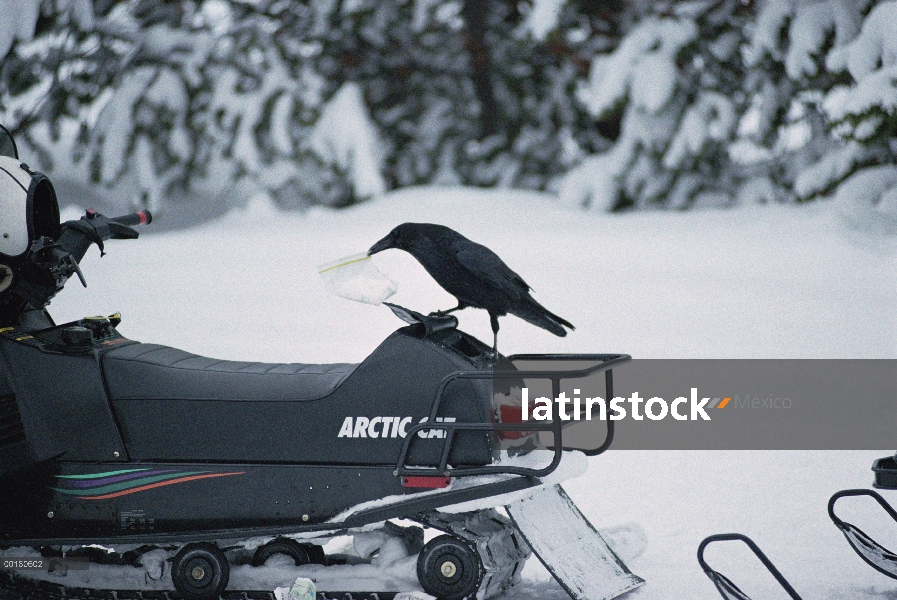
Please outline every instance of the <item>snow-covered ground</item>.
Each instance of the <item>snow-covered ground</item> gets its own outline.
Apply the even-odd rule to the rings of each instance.
[[[442,222],[493,249],[533,287],[538,301],[576,325],[576,331],[561,339],[510,316],[501,320],[500,348],[504,352],[627,352],[638,358],[897,358],[897,236],[845,219],[833,203],[678,212],[644,212],[616,215],[588,213],[556,207],[551,197],[534,193],[427,187],[402,190],[349,210],[281,214],[262,201],[196,229],[145,236],[137,242],[109,242],[103,260],[94,249],[81,265],[90,286],[85,291],[74,280],[50,307],[57,323],[87,315],[123,312],[122,333],[136,340],[168,344],[202,354],[229,359],[302,362],[358,362],[400,324],[387,308],[358,304],[329,296],[314,266],[364,250],[402,221]],[[604,527],[631,521],[643,526],[649,537],[648,549],[628,565],[649,583],[629,596],[640,599],[716,598],[716,592],[695,561],[696,545],[707,534],[736,530],[753,536],[806,599],[897,598],[897,583],[866,566],[853,552],[826,515],[826,500],[838,489],[871,485],[871,461],[887,452],[610,452],[591,461],[588,473],[564,486],[595,526]],[[408,254],[391,250],[373,257],[378,267],[400,285],[392,301],[423,312],[455,305]],[[757,600],[786,597],[741,546],[711,547],[707,558]],[[872,501],[844,501],[843,516],[897,548],[897,525],[877,518]],[[565,598],[565,594],[532,559],[523,582],[508,598]],[[486,312],[469,309],[460,313],[461,327],[484,340],[492,339]],[[897,494],[885,492],[887,498],[897,504]]]

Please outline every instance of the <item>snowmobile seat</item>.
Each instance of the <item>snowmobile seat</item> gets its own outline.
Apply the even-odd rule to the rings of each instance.
[[[103,354],[103,369],[111,400],[146,399],[217,400],[250,401],[293,401],[316,400],[329,395],[357,368],[358,364],[318,364],[245,362],[207,358],[181,350],[157,344],[133,343]]]

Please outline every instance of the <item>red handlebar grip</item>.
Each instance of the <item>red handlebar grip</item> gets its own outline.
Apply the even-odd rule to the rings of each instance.
[[[152,221],[152,214],[147,210],[146,210],[135,213],[112,218],[111,220],[115,221],[124,225],[132,226],[146,224],[150,224]]]

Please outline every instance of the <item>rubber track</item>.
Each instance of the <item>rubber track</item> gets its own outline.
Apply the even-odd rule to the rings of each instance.
[[[69,587],[45,581],[31,580],[9,571],[0,571],[0,600],[184,600],[176,591],[102,590]],[[316,600],[393,600],[397,593],[377,592],[373,593],[359,592],[319,592]],[[273,591],[226,591],[219,600],[277,600]]]

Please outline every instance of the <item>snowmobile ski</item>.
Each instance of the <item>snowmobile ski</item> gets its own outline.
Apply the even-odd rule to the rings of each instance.
[[[842,497],[867,496],[872,497],[885,511],[892,520],[897,521],[897,512],[884,498],[874,491],[863,489],[851,489],[837,492],[831,498],[828,505],[828,513],[833,522],[844,535],[850,545],[859,556],[868,564],[881,573],[893,579],[897,579],[897,555],[877,542],[859,528],[850,523],[844,521],[835,514],[834,509],[836,502]]]
[[[752,600],[744,592],[727,577],[710,567],[706,562],[703,555],[706,548],[710,543],[721,541],[742,541],[747,545],[793,600],[802,600],[795,590],[753,540],[742,534],[734,533],[718,534],[709,536],[700,543],[697,554],[698,561],[707,576],[714,584],[724,600]]]
[[[512,503],[506,507],[514,523],[532,550],[558,582],[574,600],[610,600],[644,584],[644,580],[632,573],[608,545],[591,523],[587,520],[560,486],[556,485],[538,490],[535,494]]]

